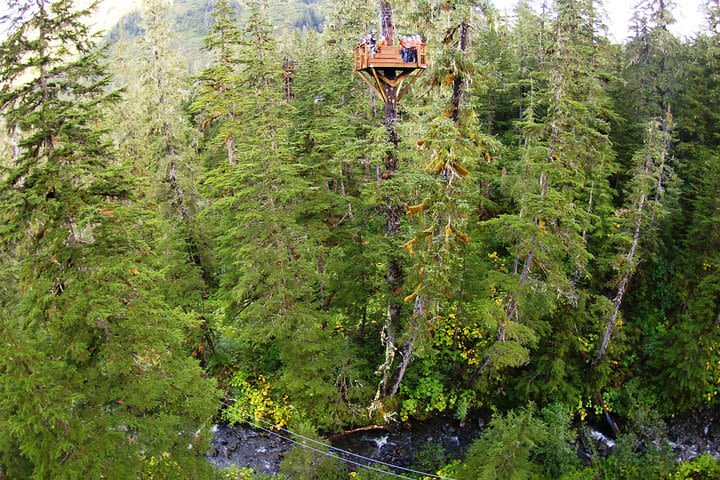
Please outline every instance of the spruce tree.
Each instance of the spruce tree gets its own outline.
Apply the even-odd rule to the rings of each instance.
[[[157,242],[167,259],[164,271],[174,286],[167,298],[171,305],[180,307],[187,312],[194,312],[202,321],[187,344],[188,348],[205,361],[213,347],[212,320],[206,301],[213,281],[210,254],[207,237],[195,214],[200,206],[195,184],[201,172],[194,146],[195,138],[187,117],[186,106],[190,92],[189,71],[172,44],[174,36],[169,21],[164,17],[167,4],[165,0],[149,0],[144,2],[142,22],[144,34],[140,39],[131,39],[123,35],[118,43],[112,46],[112,71],[115,83],[122,89],[121,101],[114,106],[107,124],[117,145],[121,160],[138,179],[138,195],[148,209],[156,209],[165,224],[160,230],[165,234]]]
[[[643,145],[632,159],[631,173],[626,189],[626,201],[624,206],[613,214],[621,220],[614,220],[621,230],[614,235],[614,239],[626,238],[619,257],[610,263],[617,274],[611,281],[613,292],[611,296],[612,306],[608,306],[605,314],[604,331],[598,352],[592,364],[595,368],[605,356],[620,310],[639,261],[638,257],[643,253],[647,256],[657,250],[658,231],[663,228],[659,220],[670,218],[664,215],[674,195],[666,195],[666,191],[674,189],[673,127],[672,98],[676,89],[674,78],[676,70],[674,65],[677,60],[678,41],[667,29],[674,21],[671,11],[675,3],[667,0],[647,0],[638,4],[633,19],[634,37],[628,45],[630,63],[625,73],[633,90],[641,94],[634,96],[635,122],[646,126]],[[633,227],[629,229],[621,219],[632,218]]]
[[[678,254],[668,268],[679,272],[671,278],[670,288],[675,295],[675,303],[658,330],[658,334],[647,342],[662,347],[650,351],[653,355],[649,363],[658,383],[663,398],[681,399],[684,407],[689,408],[714,402],[717,397],[717,327],[720,323],[718,264],[718,224],[720,216],[717,194],[720,184],[717,128],[720,123],[720,110],[715,99],[720,92],[720,80],[717,74],[720,58],[720,9],[717,1],[711,0],[706,3],[707,25],[704,33],[699,36],[685,53],[687,65],[683,79],[684,87],[676,108],[677,139],[676,152],[685,161],[677,167],[678,176],[683,180],[680,212],[674,213],[673,233],[679,245]]]
[[[629,187],[626,207],[616,212],[620,231],[615,238],[621,246],[621,252],[616,261],[614,267],[618,274],[614,282],[615,291],[612,300],[612,306],[607,314],[606,324],[599,351],[593,362],[593,366],[597,365],[606,354],[610,340],[617,323],[621,307],[631,279],[639,262],[643,246],[641,242],[649,237],[647,230],[651,228],[651,224],[663,213],[662,208],[664,189],[663,185],[667,172],[669,160],[669,137],[661,125],[672,126],[670,118],[664,120],[662,125],[659,121],[655,121],[648,125],[644,147],[635,157],[636,166]]]
[[[322,172],[324,165],[309,164],[312,157],[302,158],[302,149],[293,150],[288,120],[292,110],[283,94],[281,60],[271,25],[260,2],[248,5],[248,21],[238,42],[228,44],[235,52],[232,70],[227,70],[226,89],[221,96],[211,97],[202,79],[196,106],[201,117],[216,108],[232,113],[234,118],[217,117],[218,128],[234,138],[235,160],[216,162],[201,183],[211,206],[202,214],[212,229],[218,257],[224,259],[219,278],[219,298],[225,306],[225,329],[236,342],[226,353],[234,368],[253,378],[263,375],[272,379],[274,385],[296,407],[322,424],[331,424],[335,419],[327,413],[344,409],[335,386],[335,364],[344,362],[341,352],[345,344],[341,336],[331,335],[335,320],[323,307],[322,241],[327,235],[322,204],[328,200]],[[211,148],[218,143],[211,140],[205,145]],[[299,122],[298,133],[304,133],[303,124]],[[306,358],[315,359],[310,366]]]
[[[476,58],[470,54],[472,46],[469,32],[472,10],[469,5],[459,2],[440,26],[435,28],[444,34],[447,46],[438,52],[429,82],[435,89],[436,104],[444,107],[432,109],[428,115],[417,118],[415,127],[418,131],[416,172],[403,174],[402,179],[415,202],[406,206],[406,215],[413,224],[409,239],[402,245],[413,263],[408,270],[412,272],[404,303],[412,305],[412,312],[402,328],[396,327],[395,335],[399,357],[387,382],[386,392],[390,397],[397,394],[415,352],[425,335],[448,310],[463,280],[463,258],[471,239],[467,232],[470,201],[483,202],[476,190],[480,183],[479,176],[468,177],[476,159],[496,146],[495,141],[480,131],[473,111],[469,108],[461,108],[468,87],[475,79],[475,71],[471,65]]]
[[[495,342],[473,376],[473,382],[496,360],[499,366],[520,365],[529,360],[529,349],[551,311],[564,303],[575,307],[579,296],[578,279],[585,275],[591,255],[587,246],[588,218],[593,206],[593,192],[600,188],[608,189],[606,179],[613,156],[607,136],[608,99],[605,93],[595,39],[594,7],[586,2],[568,1],[557,2],[552,34],[547,41],[552,41],[551,56],[540,59],[540,70],[523,83],[522,119],[516,124],[523,135],[519,161],[508,173],[509,192],[519,210],[487,222],[510,247],[512,267],[510,275],[495,286],[504,305],[503,312],[494,313],[498,323]],[[563,336],[564,325],[557,324],[551,338]],[[543,82],[537,82],[538,73],[544,76]]]
[[[239,120],[233,110],[233,100],[237,86],[233,82],[233,76],[240,65],[238,57],[243,41],[235,13],[227,0],[220,0],[214,5],[212,13],[214,21],[205,42],[205,47],[211,58],[211,63],[197,78],[197,88],[191,109],[196,115],[196,121],[207,135],[205,149],[206,156],[211,153],[217,155],[216,149],[221,148],[225,149],[226,159],[230,164],[235,164],[235,140],[233,134],[237,129]]]
[[[209,473],[204,460],[203,428],[218,406],[214,382],[204,378],[198,363],[184,352],[185,333],[195,325],[195,318],[166,304],[164,290],[170,287],[157,263],[157,216],[137,206],[134,181],[120,165],[100,125],[107,105],[117,100],[117,94],[108,92],[109,77],[84,20],[92,9],[79,9],[71,0],[28,2],[12,0],[9,38],[0,45],[0,106],[11,130],[19,132],[18,157],[3,175],[0,189],[2,276],[0,331],[4,344],[0,358],[0,413],[3,435],[0,464],[10,478],[144,478],[155,475],[192,479]]]

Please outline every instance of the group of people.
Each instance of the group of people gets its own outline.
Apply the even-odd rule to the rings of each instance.
[[[422,37],[418,34],[407,36],[401,36],[400,41],[401,51],[401,55],[404,63],[417,63],[418,60],[417,55],[418,48],[422,43]]]
[[[400,49],[403,62],[408,63],[416,63],[418,59],[417,54],[418,46],[423,43],[421,35],[417,34],[416,35],[402,36],[400,38]],[[377,30],[371,30],[363,39],[360,43],[362,45],[366,45],[371,57],[374,57],[375,55],[382,47],[387,45],[387,40],[383,35],[378,36]]]
[[[377,30],[371,30],[371,32],[367,33],[363,39],[360,43],[362,45],[366,45],[371,56],[374,57],[378,50],[378,49],[387,44],[387,40],[382,35],[378,37],[378,33]]]

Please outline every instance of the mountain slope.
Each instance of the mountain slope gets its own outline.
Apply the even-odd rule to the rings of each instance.
[[[178,47],[192,57],[198,55],[204,38],[212,22],[212,14],[213,0],[175,0],[168,10],[168,16],[172,19],[179,42]],[[269,14],[274,23],[281,29],[310,29],[321,30],[324,19],[324,7],[328,0],[287,0],[282,2],[274,2],[269,7]],[[112,0],[106,0],[101,9],[102,14],[110,17],[105,17],[104,22],[112,21],[112,16],[120,14],[115,20],[114,26],[108,31],[108,40],[112,43],[118,40],[123,33],[130,38],[140,36],[144,33],[141,26],[142,18],[139,7],[139,2],[129,2],[130,7],[116,8],[112,5]],[[239,14],[241,23],[245,21],[245,8],[236,0],[235,7]]]

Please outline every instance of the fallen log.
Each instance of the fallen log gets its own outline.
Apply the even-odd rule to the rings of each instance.
[[[333,441],[351,434],[357,433],[365,431],[380,430],[388,431],[391,429],[387,426],[383,425],[372,425],[345,431],[335,435],[328,437],[326,440]]]

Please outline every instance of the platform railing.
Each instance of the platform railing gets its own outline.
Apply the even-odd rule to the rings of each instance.
[[[362,70],[368,68],[373,64],[377,67],[388,61],[387,58],[380,59],[374,61],[375,57],[371,56],[369,46],[366,44],[359,44],[354,47],[354,58],[355,70]],[[417,61],[409,63],[403,61],[399,49],[397,51],[397,58],[395,63],[410,67],[423,68],[427,68],[427,46],[424,42],[417,46]],[[377,56],[381,55],[383,47],[378,47]]]
[[[358,44],[354,49],[355,66],[355,70],[360,70],[368,68],[370,55],[369,48],[366,44]]]
[[[418,67],[427,67],[427,45],[424,43],[422,43],[418,45],[417,50],[417,61]]]

